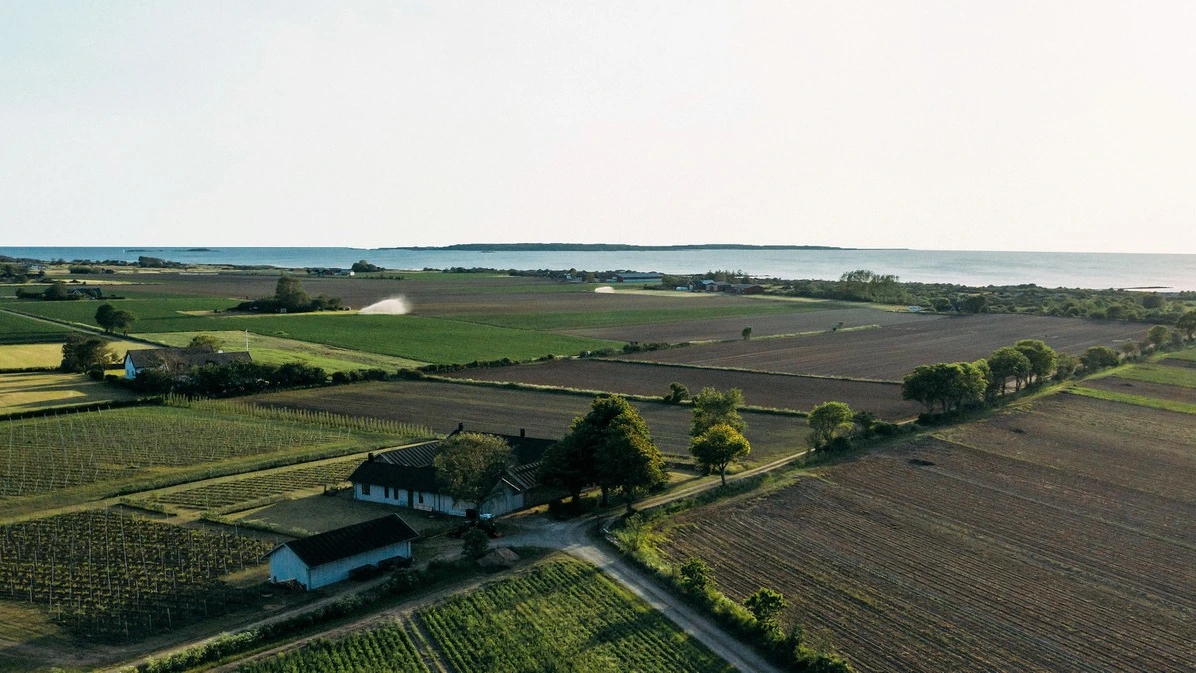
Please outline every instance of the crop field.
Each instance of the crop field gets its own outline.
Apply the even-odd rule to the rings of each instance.
[[[235,305],[236,301],[223,299],[198,297],[121,299],[109,301],[115,306],[132,311],[138,317],[134,327],[137,332],[160,332],[211,329],[213,317],[190,314],[186,312],[202,312],[228,308]],[[54,302],[48,301],[26,300],[0,303],[1,308],[37,316],[92,326],[98,326],[94,319],[97,308],[105,302],[93,300],[61,301]]]
[[[629,355],[628,359],[666,363],[727,367],[765,371],[899,381],[917,365],[948,361],[970,361],[989,356],[992,351],[1022,339],[1041,339],[1057,350],[1078,354],[1090,346],[1109,345],[1120,340],[1144,338],[1147,327],[1143,325],[1040,316],[984,314],[916,322],[873,329],[820,334],[800,337],[705,345]]]
[[[82,374],[69,374],[57,372],[0,373],[0,414],[4,414],[45,409],[59,406],[130,400],[137,396],[130,391],[95,381]]]
[[[1162,363],[1142,363],[1120,370],[1115,374],[1117,378],[1149,383],[1190,388],[1196,388],[1196,371],[1188,368],[1168,366]],[[1085,381],[1086,385],[1092,381]]]
[[[783,312],[732,317],[704,317],[697,319],[569,330],[568,333],[595,338],[648,343],[670,343],[739,340],[744,327],[751,326],[753,337],[801,334],[829,331],[833,329],[896,325],[941,319],[936,315],[881,310],[870,308],[840,308],[842,304],[812,301],[807,306],[807,310],[792,310]]]
[[[460,421],[470,430],[516,435],[521,427],[525,429],[530,437],[562,438],[575,417],[584,415],[592,400],[589,396],[428,381],[398,381],[276,393],[247,398],[256,404],[385,418],[410,423],[426,424],[439,433],[451,432]],[[745,411],[743,416],[748,425],[747,436],[753,447],[749,462],[760,463],[804,450],[808,430],[802,418]],[[632,401],[647,422],[654,440],[663,453],[688,460],[690,407]]]
[[[194,488],[178,490],[154,496],[153,500],[192,509],[210,509],[229,506],[306,489],[338,484],[345,481],[357,466],[361,464],[361,459],[354,458],[289,469],[272,471],[266,474],[223,481]]]
[[[445,600],[417,612],[411,619],[388,621],[378,627],[334,641],[319,641],[305,649],[241,666],[241,673],[281,673],[295,671],[386,671],[420,673],[442,670],[438,662],[443,659],[457,673],[517,673],[529,671],[568,670],[619,673],[626,670],[642,673],[731,673],[734,669],[676,627],[670,621],[591,566],[572,560],[558,560],[540,564],[521,574]]]
[[[0,369],[12,369],[41,367],[45,368],[58,367],[62,359],[62,342],[54,343],[20,344],[0,345]],[[153,348],[154,346],[136,342],[115,339],[110,343],[109,348],[118,359],[122,360],[127,351]]]
[[[707,385],[719,389],[738,388],[743,391],[746,404],[762,407],[808,411],[816,405],[828,401],[845,401],[855,410],[868,410],[887,420],[917,417],[919,407],[902,400],[900,386],[890,383],[861,382],[797,376],[587,359],[579,360],[558,360],[527,365],[465,370],[445,375],[454,378],[494,381],[510,381],[540,385],[642,395],[662,395],[668,391],[670,382],[681,382],[694,395]]]
[[[104,510],[93,510],[0,526],[0,598],[44,607],[53,620],[83,638],[103,640],[131,640],[176,627],[245,605],[246,594],[221,582],[220,577],[258,564],[258,558],[272,547],[269,543],[244,537],[191,529],[134,518]]]
[[[1196,388],[1182,386],[1148,382],[1119,376],[1111,376],[1083,381],[1082,388],[1087,389],[1143,397],[1156,400],[1189,404],[1196,407]]]
[[[249,349],[255,362],[278,365],[298,361],[323,368],[328,372],[347,371],[371,368],[378,368],[393,372],[401,368],[413,368],[427,363],[410,359],[295,340],[252,333],[249,338]],[[133,335],[168,346],[179,347],[188,345],[192,338],[198,335],[209,335],[217,339],[224,350],[235,351],[245,350],[246,334],[242,331],[212,331],[208,332],[175,332],[140,334]],[[0,359],[4,356],[0,346]]]
[[[675,562],[697,554],[711,564],[722,589],[738,600],[763,585],[782,591],[792,605],[786,619],[803,623],[809,632],[826,634],[862,673],[910,671],[1188,671],[1196,657],[1196,554],[1196,420],[1174,413],[1126,408],[1114,403],[1062,395],[930,438],[821,470],[822,478],[807,478],[779,491],[694,509],[667,520],[664,551]]]
[[[6,312],[0,310],[0,344],[29,344],[62,341],[74,331],[63,326],[53,324]]]
[[[256,415],[234,413],[232,407],[211,405],[206,408],[140,407],[58,415],[0,423],[0,499],[41,494],[99,482],[121,482],[136,478],[186,474],[185,468],[258,459],[265,456],[309,455],[316,457],[353,453],[397,443],[395,435],[360,430],[331,417],[290,418],[285,414],[250,408]]]
[[[500,326],[542,330],[575,330],[589,328],[728,318],[738,318],[739,322],[753,317],[802,312],[818,311],[822,306],[818,304],[792,303],[736,297],[689,298],[665,296],[659,299],[642,295],[608,294],[594,293],[599,301],[577,302],[578,295],[560,295],[577,304],[588,304],[584,307],[570,306],[571,310],[545,311],[532,306],[527,313],[517,313],[510,309],[489,313],[455,315],[456,319]],[[733,335],[739,336],[742,323]]]

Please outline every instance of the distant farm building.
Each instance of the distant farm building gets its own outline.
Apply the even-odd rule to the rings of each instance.
[[[644,283],[649,284],[662,282],[662,278],[661,274],[651,273],[618,273],[613,275],[607,280],[609,282]]]
[[[419,537],[419,533],[396,514],[390,514],[382,517],[281,544],[266,554],[270,567],[270,581],[274,583],[294,582],[309,590],[313,590],[348,579],[355,571],[390,564],[404,563],[411,558],[411,541]]]
[[[512,462],[493,486],[487,499],[482,503],[461,502],[444,493],[433,462],[440,449],[439,441],[373,455],[359,466],[350,476],[356,499],[464,517],[469,510],[495,515],[501,515],[545,502],[547,498],[541,497],[538,473],[543,454],[556,440],[529,438],[522,430],[518,436],[498,435],[512,447]],[[464,431],[462,425],[454,433]]]
[[[691,291],[698,292],[723,292],[735,294],[751,295],[764,293],[764,287],[758,284],[740,283],[731,283],[707,279],[703,279],[689,284],[688,287]]]
[[[764,294],[764,287],[757,284],[730,284],[730,285],[727,291],[735,294],[750,295]]]
[[[87,286],[83,287],[72,288],[68,293],[68,296],[77,299],[87,298],[92,299],[103,299],[103,288],[96,286]]]
[[[125,377],[131,380],[144,370],[162,370],[177,374],[185,373],[193,367],[209,365],[225,365],[237,362],[252,362],[249,352],[219,352],[208,346],[190,348],[170,348],[131,350],[127,351],[124,361]]]

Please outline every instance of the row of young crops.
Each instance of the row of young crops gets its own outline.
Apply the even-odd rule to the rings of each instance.
[[[361,459],[349,459],[300,468],[276,471],[268,474],[226,481],[204,486],[172,492],[155,497],[157,501],[194,509],[207,509],[225,507],[304,489],[338,484],[346,480],[356,467],[361,464]]]
[[[259,405],[240,400],[189,399],[172,395],[166,403],[213,412],[269,420],[320,426],[326,428],[365,433],[412,437],[430,437],[433,433],[429,428],[422,425],[366,416],[351,416],[323,411]]]
[[[128,516],[111,510],[90,510],[0,526],[0,598],[43,606],[56,621],[80,636],[106,640],[133,639],[211,615],[218,615],[245,603],[245,591],[227,586],[218,577],[255,565],[271,544],[243,536],[190,529]]]
[[[335,641],[322,641],[294,653],[242,666],[242,673],[297,673],[301,671],[389,671],[411,673],[441,669],[436,659],[442,657],[452,670],[462,673],[520,673],[530,671],[569,671],[573,673],[616,673],[628,670],[643,673],[730,673],[734,669],[681,631],[666,618],[612,583],[596,568],[570,559],[541,564],[525,573],[443,601],[417,612],[411,622],[394,622]]]
[[[264,409],[236,402],[200,402],[181,407],[178,400],[165,407],[141,407],[71,413],[0,423],[0,497],[25,496],[120,478],[150,468],[174,468],[288,451],[326,449],[332,454],[341,449],[368,448],[432,435],[426,427],[383,421],[361,422],[357,419],[329,414]]]

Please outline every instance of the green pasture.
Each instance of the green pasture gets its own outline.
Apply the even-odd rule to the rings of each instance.
[[[1109,401],[1157,409],[1192,414],[1196,414],[1196,404],[1165,400],[1145,396],[1109,391],[1099,390],[1078,386],[1070,389],[1066,392],[1083,396]]]
[[[701,305],[704,303],[678,299],[677,307],[661,308],[657,306],[637,308],[559,312],[474,314],[455,316],[460,320],[497,326],[539,330],[580,329],[625,325],[646,324],[735,317],[748,317],[833,308],[834,304],[789,303],[746,300],[741,304]]]
[[[249,337],[249,349],[255,362],[275,365],[298,361],[325,369],[330,372],[377,368],[384,369],[392,373],[398,369],[418,367],[426,362],[399,357],[273,336],[251,333]],[[218,339],[221,348],[228,351],[240,351],[245,349],[246,343],[245,331],[193,331],[138,334],[134,336],[168,346],[180,347],[185,346],[197,335],[209,335]],[[253,324],[246,322],[247,327]]]
[[[56,325],[6,312],[0,310],[0,344],[15,344],[44,343],[64,340],[73,330],[64,326]]]
[[[476,360],[512,359],[523,360],[551,354],[575,354],[581,351],[621,346],[617,342],[526,330],[513,329],[424,316],[364,315],[345,313],[333,314],[266,316],[236,319],[237,325],[259,334],[311,342],[434,363],[466,363]]]
[[[212,329],[212,321],[219,316],[189,315],[184,312],[199,312],[230,308],[238,303],[234,300],[208,297],[175,297],[171,298],[136,299],[132,298],[107,301],[118,308],[130,310],[138,317],[133,329],[138,332],[164,332]],[[32,300],[0,303],[1,308],[43,317],[91,326],[97,326],[94,317],[96,310],[106,301],[88,300],[64,301],[55,302]]]
[[[1192,361],[1196,362],[1196,348],[1189,347],[1183,350],[1166,355],[1165,358],[1176,359],[1186,361]]]
[[[1164,365],[1148,363],[1144,364],[1136,364],[1130,367],[1116,370],[1115,375],[1120,378],[1152,383],[1177,386],[1188,388],[1196,388],[1196,369],[1177,367],[1171,367]]]

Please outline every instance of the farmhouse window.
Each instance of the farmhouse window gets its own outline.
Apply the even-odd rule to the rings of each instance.
[[[390,499],[390,487],[385,485],[384,490],[384,498],[386,499]]]
[[[424,496],[423,492],[419,492],[418,497],[418,502],[421,504],[425,503],[424,502]]]
[[[361,489],[362,495],[370,495],[371,491],[370,490],[370,484],[366,483],[362,483]]]

